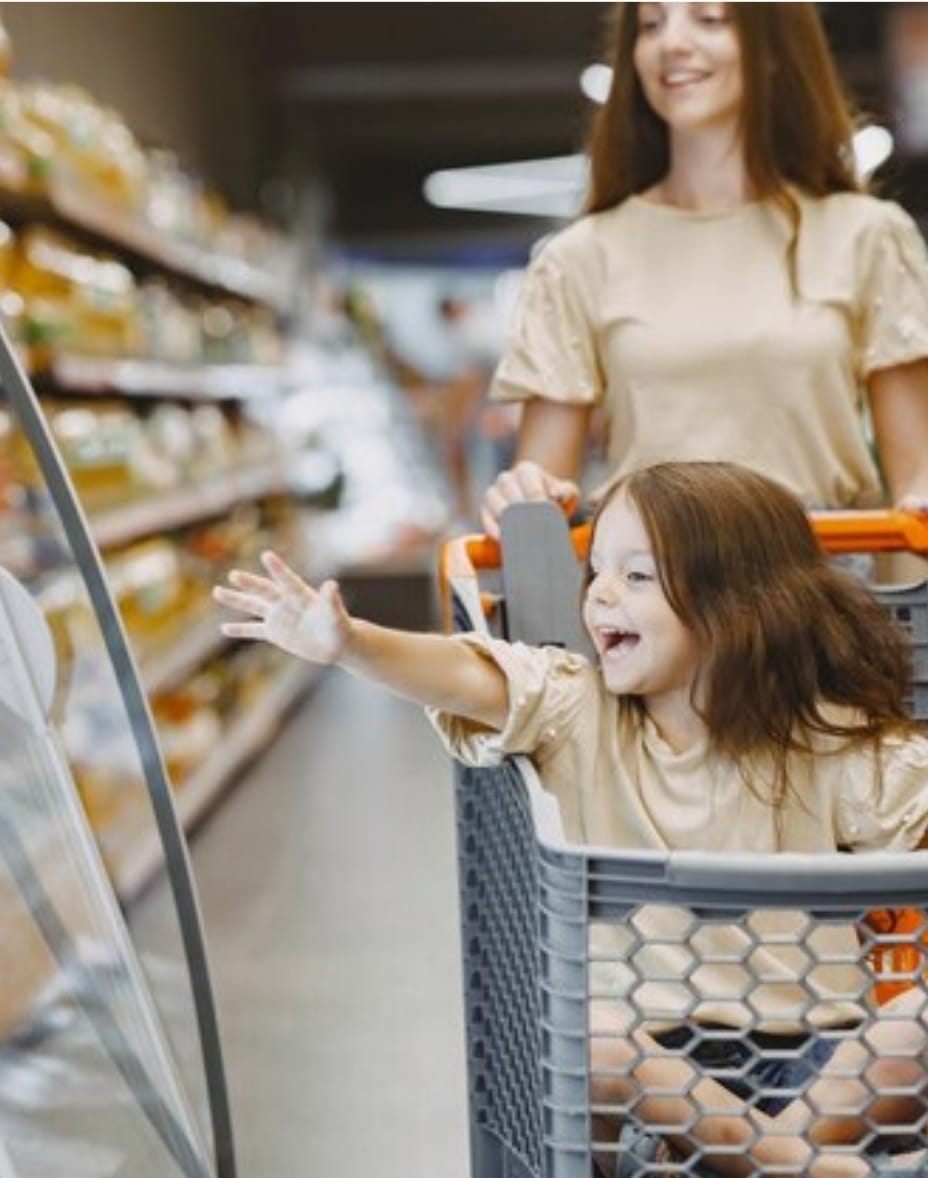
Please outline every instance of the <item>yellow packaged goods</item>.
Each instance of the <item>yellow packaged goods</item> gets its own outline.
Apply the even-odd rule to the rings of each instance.
[[[4,222],[0,220],[0,289],[5,289],[9,286],[15,256],[16,238],[11,228]]]
[[[134,474],[134,455],[141,443],[141,425],[131,410],[117,402],[49,402],[45,404],[46,416],[51,430],[82,503],[90,509],[99,508],[130,498],[144,490]]]
[[[10,284],[24,300],[28,338],[35,346],[109,357],[129,356],[138,352],[141,338],[135,280],[129,268],[111,259],[95,257],[60,233],[42,226],[29,226],[20,236],[10,274]]]
[[[181,624],[185,610],[186,588],[178,551],[169,540],[157,538],[141,542],[108,556],[106,560],[107,579],[136,652],[152,647]]]
[[[175,786],[179,784],[201,765],[218,745],[222,736],[222,723],[216,707],[216,683],[208,671],[203,671],[190,682],[159,694],[152,702],[152,708],[162,750],[170,778]]]
[[[132,213],[141,213],[145,203],[148,174],[147,158],[118,112],[99,104],[87,93],[78,87],[40,82],[28,82],[20,87],[22,112],[27,120],[51,137],[55,143],[55,166],[63,181],[87,190],[90,195],[116,205]]]
[[[45,192],[49,185],[55,153],[55,141],[51,136],[28,120],[23,111],[21,94],[13,85],[4,79],[0,79],[0,187],[17,193],[38,194]]]

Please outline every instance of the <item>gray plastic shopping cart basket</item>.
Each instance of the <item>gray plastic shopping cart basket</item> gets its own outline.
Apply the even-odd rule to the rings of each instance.
[[[699,971],[712,956],[742,980],[737,1027],[691,1023],[688,1043],[667,1048],[679,1056],[695,1049],[701,1061],[719,1054],[722,1078],[733,1084],[753,1070],[753,1051],[778,1054],[792,1066],[794,1094],[800,1095],[809,1077],[796,1081],[813,1038],[796,1034],[770,1040],[753,1005],[767,985],[789,985],[801,1022],[827,997],[834,970],[853,969],[859,980],[850,1024],[820,1032],[818,1038],[858,1037],[876,1017],[889,1018],[885,998],[907,990],[916,1001],[924,990],[928,855],[729,855],[629,852],[566,843],[556,802],[543,789],[528,760],[516,758],[490,769],[455,768],[472,1178],[589,1178],[594,1174],[716,1174],[726,1169],[717,1149],[713,1166],[696,1150],[655,1148],[661,1133],[636,1131],[635,1096],[605,1107],[591,1101],[591,1084],[608,1079],[609,1030],[591,1031],[591,1012],[614,1005],[626,1020],[616,1044],[637,1026],[634,995],[645,968],[652,976],[669,944],[678,975],[663,979],[686,1009],[696,1009]],[[447,629],[490,631],[514,640],[584,649],[578,606],[588,528],[569,530],[560,511],[546,504],[512,506],[503,516],[501,548],[485,537],[462,537],[443,546],[442,597]],[[821,542],[830,550],[893,549],[928,552],[928,519],[889,512],[832,514],[814,519]],[[874,590],[913,639],[916,665],[911,704],[916,715],[928,717],[928,585]],[[850,1154],[910,1149],[925,1137],[919,1113],[891,1133],[866,1119],[873,1088],[865,1074],[861,1106],[868,1132],[843,1148]],[[756,964],[762,940],[780,935],[790,943],[790,977],[765,977]],[[743,1144],[736,1147],[744,1173],[786,1173],[763,1166]],[[748,1100],[762,1110],[771,1092],[754,1079]],[[658,942],[644,913],[662,913]],[[626,1128],[598,1135],[602,1118]],[[734,1064],[728,1046],[739,1044]]]

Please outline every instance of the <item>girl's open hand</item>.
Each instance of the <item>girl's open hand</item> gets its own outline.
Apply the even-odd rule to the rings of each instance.
[[[264,552],[260,559],[269,577],[240,570],[230,571],[228,578],[231,589],[221,585],[214,588],[213,596],[221,604],[248,616],[249,620],[222,624],[222,632],[229,637],[263,640],[313,663],[331,664],[337,661],[348,639],[351,620],[344,606],[336,583],[328,580],[317,590],[306,583],[274,552]]]

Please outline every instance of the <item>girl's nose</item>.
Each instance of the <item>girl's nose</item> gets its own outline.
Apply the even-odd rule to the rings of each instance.
[[[587,596],[590,601],[603,604],[612,604],[616,599],[614,579],[607,574],[599,573],[592,578],[587,591]]]

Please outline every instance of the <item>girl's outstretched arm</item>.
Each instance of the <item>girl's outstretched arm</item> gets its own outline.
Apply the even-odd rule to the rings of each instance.
[[[278,555],[266,551],[261,558],[267,576],[236,569],[229,573],[229,587],[217,586],[212,593],[218,602],[247,616],[249,620],[224,623],[221,630],[230,637],[267,641],[294,655],[319,664],[338,665],[356,675],[377,682],[404,698],[467,718],[494,730],[502,729],[508,714],[508,692],[505,678],[495,664],[449,636],[406,632],[383,627],[352,617],[345,608],[335,581],[327,581],[317,589],[304,582]]]

